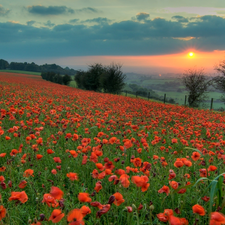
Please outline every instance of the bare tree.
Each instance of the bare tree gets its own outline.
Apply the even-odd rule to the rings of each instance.
[[[188,69],[188,70],[184,72],[182,78],[181,77],[182,83],[185,87],[185,88],[189,93],[188,102],[190,107],[197,107],[206,99],[207,95],[206,95],[208,88],[211,84],[211,80],[209,80],[205,74],[203,69]]]
[[[219,65],[215,67],[215,69],[220,75],[213,78],[213,85],[215,88],[223,93],[221,97],[221,99],[225,104],[225,60],[223,60]]]

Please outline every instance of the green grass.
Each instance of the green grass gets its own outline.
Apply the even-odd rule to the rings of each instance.
[[[76,81],[71,81],[69,85],[70,87],[74,87],[77,88],[77,86]]]
[[[15,70],[0,70],[0,72],[4,72],[15,73],[27,74],[34,75],[41,75],[41,72],[35,72],[29,71]]]

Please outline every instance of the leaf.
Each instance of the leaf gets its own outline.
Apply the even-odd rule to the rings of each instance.
[[[194,185],[194,186],[198,185],[196,184],[202,180],[209,180],[209,179],[205,177],[202,177],[196,181]]]
[[[220,176],[225,175],[225,173],[223,173],[219,175],[215,178],[213,179],[216,180],[220,177]]]
[[[190,149],[190,150],[199,152],[202,156],[203,155],[202,152],[197,149],[192,148],[188,147],[185,147],[185,149]]]
[[[214,196],[217,190],[216,191],[218,181],[217,180],[213,180],[210,184],[211,187],[212,185],[210,192],[210,212],[212,212],[212,207],[214,200]]]
[[[89,129],[95,129],[99,127],[96,126],[94,126]]]

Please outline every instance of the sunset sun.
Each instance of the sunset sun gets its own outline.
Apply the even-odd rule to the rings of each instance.
[[[193,52],[189,52],[188,55],[191,59],[194,55],[194,53]]]

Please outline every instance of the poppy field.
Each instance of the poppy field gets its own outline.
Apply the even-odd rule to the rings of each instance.
[[[225,151],[225,114],[207,110],[200,110],[187,107],[161,103],[115,95],[80,90],[42,80],[40,76],[1,72],[0,77],[0,224],[16,225],[20,224],[39,225],[43,224],[76,225],[115,225],[168,224],[172,225],[203,224],[216,225],[225,224]]]

